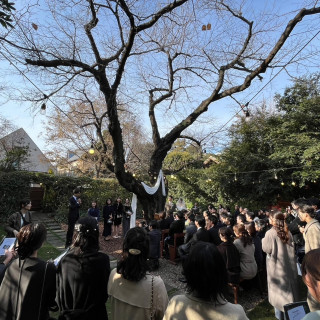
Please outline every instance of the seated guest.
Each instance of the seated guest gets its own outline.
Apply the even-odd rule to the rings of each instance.
[[[195,215],[192,213],[191,212],[188,216],[187,221],[188,219],[188,226],[186,228],[186,233],[184,238],[184,242],[185,244],[189,242],[192,238],[193,234],[197,231],[197,228],[195,224]]]
[[[0,288],[0,319],[17,319],[21,320],[36,319],[45,320],[49,319],[49,310],[56,307],[55,299],[56,293],[56,270],[54,264],[40,260],[37,256],[38,252],[46,238],[47,231],[44,225],[32,223],[22,227],[17,235],[18,246],[16,250],[18,257],[9,264]]]
[[[207,228],[210,238],[210,242],[211,242],[217,246],[221,243],[221,240],[219,234],[218,219],[215,215],[211,215],[209,218],[208,225],[208,230]]]
[[[154,276],[147,273],[148,267],[147,259],[149,254],[149,239],[146,231],[142,228],[137,227],[129,230],[126,235],[123,244],[123,253],[116,269],[112,270],[108,285],[108,292],[111,302],[111,319],[118,320],[147,320],[151,319],[155,320],[159,320],[163,319],[164,312],[168,303],[168,298],[166,289],[163,280],[158,276]]]
[[[154,220],[150,222],[149,229],[150,230],[149,235],[150,246],[149,247],[149,264],[150,270],[155,270],[159,268],[160,247],[161,236],[161,232],[158,228],[158,224],[156,220]]]
[[[259,270],[263,267],[263,261],[264,263],[263,257],[262,244],[261,240],[257,235],[257,233],[254,226],[254,222],[248,222],[244,224],[247,231],[252,238],[255,250],[254,252],[254,256]]]
[[[164,243],[166,253],[166,257],[170,256],[169,255],[169,250],[168,245],[173,245],[174,241],[174,234],[177,233],[182,233],[184,229],[185,225],[184,217],[184,213],[180,211],[178,211],[175,215],[175,219],[171,224],[169,229],[169,233],[168,237],[165,238]]]
[[[232,227],[234,223],[233,220],[232,216],[225,212],[224,212],[220,214],[220,219],[224,226],[231,227]]]
[[[243,320],[248,319],[243,309],[240,305],[235,305],[228,302],[225,298],[225,293],[227,290],[227,274],[224,261],[221,255],[217,249],[213,244],[206,242],[197,242],[192,248],[189,255],[183,262],[183,269],[187,283],[187,294],[174,296],[170,301],[163,318],[165,320],[176,320],[201,319],[212,320],[216,319],[223,320]]]
[[[240,265],[240,255],[238,250],[233,243],[233,233],[231,229],[227,227],[219,228],[219,235],[221,239],[222,243],[217,247],[222,256],[225,263],[228,276],[228,282],[234,284],[239,283],[240,279],[240,274],[241,270]]]
[[[84,217],[79,219],[75,227],[75,232],[73,238],[73,242],[68,253],[61,259],[57,269],[57,301],[60,311],[60,315],[59,320],[76,319],[86,320],[93,319],[98,320],[107,319],[106,302],[108,298],[107,289],[110,270],[110,264],[108,255],[99,251],[99,232],[95,218],[89,217]]]
[[[191,248],[195,243],[199,241],[208,242],[210,241],[210,236],[208,232],[205,228],[205,220],[203,216],[199,215],[195,218],[195,224],[197,228],[197,229],[196,233],[194,233],[191,240],[187,243],[182,245],[178,247],[178,252],[181,258],[186,255],[189,254]]]
[[[253,221],[255,217],[255,216],[254,212],[252,212],[248,211],[248,213],[247,211],[245,215],[246,217],[246,221],[249,222],[253,222]]]
[[[170,227],[171,221],[170,216],[169,214],[165,212],[161,212],[159,215],[159,222],[158,220],[159,229],[162,230],[169,229]]]
[[[246,218],[244,214],[239,214],[237,217],[236,224],[239,224],[240,225],[245,223],[246,222]]]
[[[244,225],[235,225],[233,228],[236,238],[234,244],[237,248],[240,254],[240,265],[241,269],[240,278],[244,280],[248,280],[252,279],[256,276],[257,272],[257,266],[254,255],[255,250],[252,239],[246,230]]]
[[[254,221],[255,227],[257,234],[258,237],[262,240],[264,237],[267,230],[266,228],[266,224],[265,220],[262,219],[258,219]]]
[[[205,219],[206,225],[206,229],[209,223],[208,220],[209,222],[209,217],[212,215],[207,211],[203,211],[203,213],[202,214]]]

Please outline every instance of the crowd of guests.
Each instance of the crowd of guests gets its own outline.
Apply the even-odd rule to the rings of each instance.
[[[100,213],[94,201],[87,215],[74,222],[71,243],[67,250],[54,264],[38,259],[38,251],[46,237],[46,228],[41,224],[34,224],[30,215],[31,201],[21,200],[19,212],[10,216],[6,231],[17,238],[16,250],[6,252],[5,264],[0,269],[0,319],[49,319],[49,310],[59,311],[59,319],[107,319],[106,302],[109,298],[111,305],[111,319],[244,319],[248,319],[242,307],[228,302],[226,298],[229,284],[245,286],[261,271],[266,270],[269,302],[274,307],[277,319],[284,319],[284,305],[301,300],[299,296],[297,262],[302,262],[301,271],[303,279],[308,288],[308,304],[311,311],[304,319],[316,316],[320,306],[320,223],[320,202],[316,199],[297,199],[284,212],[268,210],[255,213],[245,208],[236,206],[232,213],[226,208],[209,205],[203,212],[196,203],[189,211],[181,198],[175,204],[170,196],[164,212],[159,214],[159,221],[141,222],[138,227],[125,229],[122,252],[122,256],[115,269],[111,271],[108,255],[99,251],[99,231],[97,223]],[[166,245],[170,245],[175,233],[184,233],[183,241],[178,249],[183,269],[181,280],[187,284],[187,294],[172,297],[169,303],[163,280],[158,276],[151,275],[150,271],[159,267],[161,230],[168,230],[163,253],[167,253]],[[114,205],[109,198],[103,210],[108,220],[112,218],[113,232],[118,232],[115,222],[117,209],[122,205],[120,200]],[[81,202],[79,193],[74,193],[75,209]],[[103,237],[108,236],[104,228]]]

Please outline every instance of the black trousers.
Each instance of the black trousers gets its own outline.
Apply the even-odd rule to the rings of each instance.
[[[71,245],[72,241],[73,234],[76,221],[79,219],[79,214],[75,215],[73,214],[68,216],[68,228],[66,238],[66,247]]]

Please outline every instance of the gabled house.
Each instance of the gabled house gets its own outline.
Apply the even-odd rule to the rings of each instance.
[[[23,128],[21,128],[5,136],[0,139],[0,162],[2,166],[9,165],[13,168],[17,170],[23,170],[37,172],[49,172],[54,171],[53,167],[49,160],[45,156],[39,148],[30,137]]]

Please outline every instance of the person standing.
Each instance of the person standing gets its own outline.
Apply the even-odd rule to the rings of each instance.
[[[18,212],[14,213],[8,218],[8,222],[5,228],[8,237],[16,237],[18,233],[22,227],[31,223],[32,223],[32,216],[30,211],[31,209],[31,201],[28,199],[24,199],[20,201],[20,209]]]
[[[56,299],[60,312],[59,320],[69,320],[73,319],[82,320],[107,320],[108,318],[106,307],[106,302],[108,298],[107,287],[108,289],[108,281],[110,273],[110,261],[108,255],[99,251],[99,231],[95,219],[91,217],[87,216],[79,219],[75,227],[75,234],[72,245],[67,253],[61,260],[57,267],[57,290]]]
[[[272,212],[270,222],[274,226],[266,232],[265,236],[262,240],[262,249],[267,255],[266,262],[267,272],[268,294],[269,303],[274,307],[276,319],[284,320],[284,305],[290,303],[298,301],[299,297],[298,278],[297,269],[295,259],[295,255],[292,236],[287,227],[285,221],[285,216],[280,212]]]
[[[103,234],[104,240],[109,241],[111,238],[112,230],[112,226],[115,213],[115,211],[114,207],[110,198],[108,198],[106,202],[106,204],[103,208],[104,227]]]
[[[55,298],[56,294],[56,269],[53,263],[46,262],[38,258],[38,252],[46,238],[47,230],[43,224],[31,223],[23,226],[17,235],[17,239],[18,245],[16,251],[18,257],[9,264],[0,287],[0,319],[6,319],[25,320],[32,319],[45,320],[49,319],[49,309],[52,310],[56,308]]]
[[[158,276],[151,275],[148,271],[149,268],[147,260],[149,253],[149,238],[147,233],[142,227],[130,228],[126,235],[123,242],[123,251],[121,260],[118,263],[117,268],[111,271],[108,284],[108,291],[111,307],[111,320],[125,319],[136,320],[162,320],[166,308],[168,303],[168,295],[163,280]]]
[[[77,188],[73,190],[73,195],[69,200],[69,205],[68,224],[68,228],[66,238],[66,242],[65,246],[66,248],[70,246],[72,242],[72,240],[75,224],[78,219],[79,219],[80,213],[79,214],[81,204],[81,200],[80,198],[81,192],[79,188]]]
[[[130,220],[131,216],[133,213],[131,205],[129,200],[128,197],[125,201],[124,206],[124,213],[122,217],[122,228],[123,238],[127,232],[130,228]]]
[[[118,238],[121,237],[120,234],[120,227],[123,215],[124,215],[124,210],[123,205],[121,201],[121,198],[118,197],[114,206],[115,210],[114,221],[114,238]]]
[[[90,216],[96,219],[98,224],[100,216],[100,211],[97,204],[97,201],[93,200],[92,203],[91,208],[88,209],[88,216]]]

